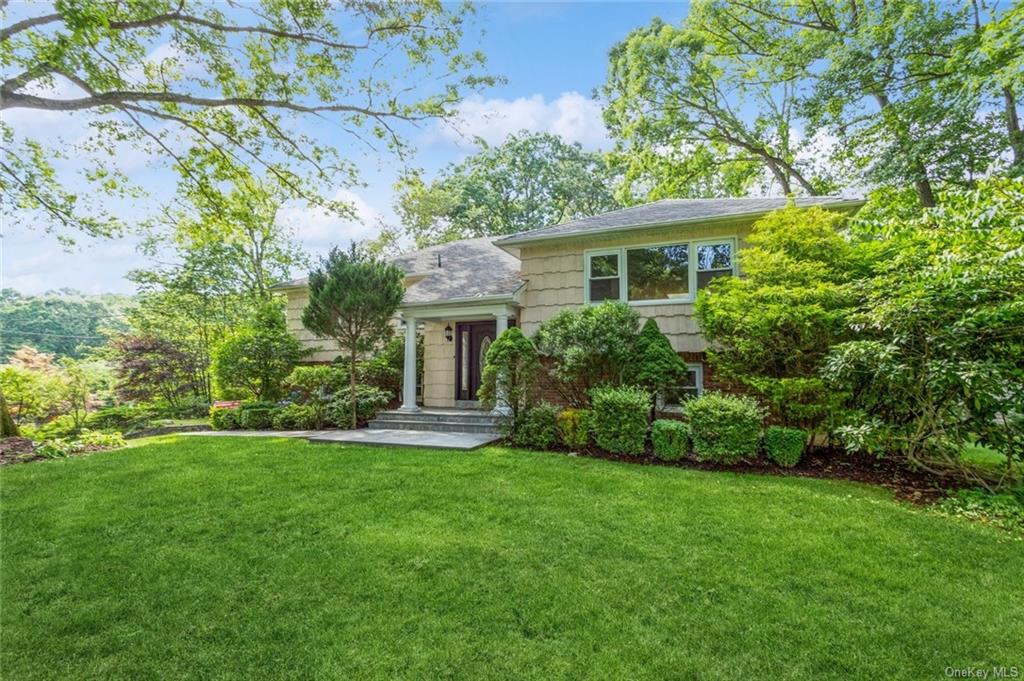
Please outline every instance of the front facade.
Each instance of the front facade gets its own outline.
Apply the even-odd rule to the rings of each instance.
[[[715,277],[742,275],[736,256],[757,218],[786,204],[786,199],[713,199],[705,200],[667,200],[501,238],[470,239],[425,249],[394,259],[406,272],[407,294],[399,313],[407,341],[404,410],[419,408],[414,382],[416,337],[421,334],[425,348],[421,404],[426,407],[474,407],[483,361],[490,343],[511,325],[519,325],[527,336],[532,336],[543,322],[565,309],[617,299],[634,306],[642,319],[653,318],[691,368],[689,384],[679,389],[696,394],[703,390],[705,343],[692,312],[696,293]],[[309,348],[323,344],[301,326],[301,313],[308,297],[303,279],[280,286],[288,296],[288,326]],[[863,202],[832,197],[797,199],[798,206],[817,205],[843,212],[854,212]],[[312,358],[317,361],[331,361],[338,353],[319,350]]]

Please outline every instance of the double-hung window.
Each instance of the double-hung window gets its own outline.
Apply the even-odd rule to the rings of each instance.
[[[735,238],[717,240],[696,241],[589,251],[585,255],[585,266],[587,302],[596,303],[606,300],[619,300],[639,304],[651,304],[693,301],[696,292],[716,277],[734,274]]]

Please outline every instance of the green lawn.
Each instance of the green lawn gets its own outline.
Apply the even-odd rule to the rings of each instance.
[[[471,453],[357,448],[271,439],[170,437],[91,457],[13,466],[0,471],[2,498],[2,673],[9,679],[104,679],[603,678],[943,678],[946,666],[1024,665],[1024,544],[994,529],[894,502],[881,490],[828,481],[698,472],[493,448]]]

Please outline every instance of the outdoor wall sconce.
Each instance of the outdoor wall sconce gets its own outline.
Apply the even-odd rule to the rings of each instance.
[[[445,338],[447,342],[452,342],[453,338],[453,329],[449,323],[445,328]]]

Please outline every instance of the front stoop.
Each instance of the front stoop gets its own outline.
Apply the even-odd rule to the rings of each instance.
[[[500,439],[501,435],[500,427],[501,417],[483,411],[464,409],[437,409],[425,408],[415,412],[396,410],[382,412],[369,422],[367,428],[349,431],[340,431],[310,437],[309,441],[318,443],[343,442],[375,445],[425,447],[470,450]]]

